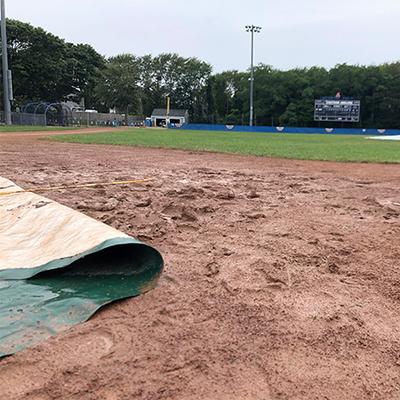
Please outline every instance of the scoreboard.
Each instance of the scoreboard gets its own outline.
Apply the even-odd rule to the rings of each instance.
[[[314,120],[322,122],[324,121],[329,122],[359,122],[360,120],[361,103],[360,100],[348,99],[328,98],[323,99],[315,100]]]

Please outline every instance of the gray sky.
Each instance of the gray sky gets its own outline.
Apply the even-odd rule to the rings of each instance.
[[[203,0],[199,1],[177,0],[6,0],[8,17],[21,20],[43,28],[71,42],[92,44],[100,53],[109,56],[129,52],[141,55],[150,53],[155,55],[164,52],[176,52],[184,56],[195,56],[212,64],[217,72],[229,69],[245,70],[249,63],[249,36],[243,28],[248,24],[262,25],[263,31],[256,39],[256,63],[261,62],[285,69],[293,67],[318,65],[330,67],[338,63],[376,64],[400,59],[399,39],[400,35],[400,0]]]

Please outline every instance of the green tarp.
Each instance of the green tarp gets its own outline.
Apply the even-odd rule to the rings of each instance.
[[[0,356],[10,355],[25,348],[36,344],[54,335],[88,319],[101,307],[114,301],[139,295],[154,287],[163,267],[163,260],[158,251],[130,237],[86,216],[36,194],[23,192],[11,182],[0,177]],[[21,193],[9,194],[10,188]]]

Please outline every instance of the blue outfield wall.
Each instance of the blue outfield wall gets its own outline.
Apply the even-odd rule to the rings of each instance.
[[[392,129],[366,129],[344,128],[307,128],[285,127],[258,126],[254,127],[247,126],[231,125],[194,124],[185,124],[183,125],[173,124],[168,125],[171,129],[194,130],[202,131],[203,130],[207,131],[244,132],[278,133],[284,133],[291,134],[289,133],[306,134],[325,134],[348,135],[360,135],[387,136],[400,135],[400,130]]]

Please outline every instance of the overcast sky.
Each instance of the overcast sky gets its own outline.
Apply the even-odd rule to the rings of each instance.
[[[212,64],[217,72],[229,69],[245,70],[249,64],[250,39],[243,27],[248,24],[261,25],[263,29],[256,39],[256,61],[286,69],[293,67],[318,65],[330,67],[338,63],[376,64],[400,59],[400,0],[164,0],[6,0],[8,17],[21,20],[43,28],[71,42],[92,44],[100,53],[109,56],[127,52],[143,55],[150,53],[154,55],[164,52],[176,52],[184,56],[195,56]]]

